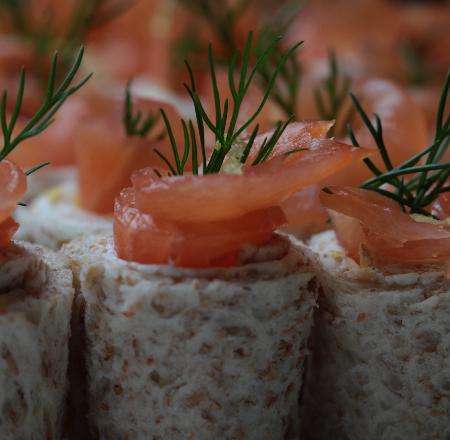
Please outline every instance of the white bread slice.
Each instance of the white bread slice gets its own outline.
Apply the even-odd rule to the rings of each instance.
[[[54,250],[59,250],[62,245],[82,235],[95,233],[112,228],[112,217],[96,215],[80,208],[78,201],[78,193],[75,180],[73,180],[47,190],[33,200],[26,209],[18,209],[15,214],[20,225],[17,235],[19,239],[42,245]]]
[[[346,256],[343,248],[338,245],[334,232],[329,231],[311,238],[310,247],[317,257],[317,269],[322,287],[313,333],[313,354],[308,366],[303,412],[306,420],[305,440],[450,440],[450,284],[443,274],[429,269],[402,270],[396,267],[389,274],[371,267],[362,268]]]
[[[235,268],[198,270],[131,263],[118,259],[113,249],[111,236],[96,237],[90,236],[65,245],[62,251],[71,258],[80,293],[85,301],[85,322],[90,418],[97,439],[126,439],[205,440],[218,439],[277,440],[297,438],[299,427],[299,394],[316,296],[316,285],[311,268],[305,258],[284,240],[278,239],[268,247],[246,251],[247,264]]]
[[[72,284],[72,274],[69,268],[53,253],[37,246],[17,242],[14,246],[6,249],[0,249],[0,440],[59,440],[61,436],[64,406],[67,388],[68,342],[70,331],[70,319],[74,290]]]

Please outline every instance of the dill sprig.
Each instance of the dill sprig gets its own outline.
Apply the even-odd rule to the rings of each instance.
[[[64,55],[69,56],[73,53],[73,50],[84,42],[89,31],[102,26],[111,21],[120,15],[136,2],[134,0],[81,0],[79,5],[75,10],[67,29],[67,33],[63,37],[63,44],[60,50]]]
[[[158,121],[160,116],[158,112],[148,112],[145,118],[142,119],[143,115],[140,110],[135,112],[133,108],[133,101],[131,91],[131,81],[129,81],[126,86],[124,103],[123,122],[127,136],[135,136],[145,138]]]
[[[351,77],[340,72],[335,50],[330,50],[328,57],[328,73],[326,77],[321,80],[321,85],[315,88],[314,93],[316,105],[320,118],[327,120],[336,120],[340,114],[347,98],[351,87],[352,81]],[[346,127],[350,122],[354,114],[353,106],[342,119],[342,127]],[[334,127],[330,130],[330,134],[333,134]]]
[[[135,0],[80,0],[77,5],[63,35],[58,35],[54,25],[54,18],[51,11],[45,11],[42,22],[37,25],[30,23],[29,0],[0,0],[0,7],[6,11],[11,19],[14,32],[31,43],[36,57],[35,64],[45,55],[57,50],[60,55],[60,64],[65,69],[70,66],[76,48],[83,44],[89,31],[95,27],[99,27],[118,16],[133,4]],[[44,83],[47,77],[47,70],[39,66],[38,77],[43,77]]]
[[[450,84],[450,69],[447,74],[441,94],[438,106],[435,131],[433,142],[429,146],[400,165],[394,167],[390,158],[383,136],[382,124],[379,116],[375,114],[375,126],[371,121],[355,96],[350,94],[356,109],[374,140],[380,152],[386,171],[381,171],[368,157],[364,160],[369,169],[376,175],[362,183],[359,187],[377,192],[398,202],[404,212],[421,214],[431,216],[428,206],[443,193],[450,191],[450,186],[447,181],[450,176],[450,162],[440,162],[450,143],[450,114],[446,114]],[[351,128],[349,127],[350,138],[355,146],[359,145]]]
[[[412,86],[423,87],[431,81],[432,73],[430,66],[428,66],[423,56],[417,47],[416,48],[411,41],[407,40],[402,43],[401,50],[401,55],[406,65],[407,79]]]
[[[178,0],[204,20],[213,32],[225,51],[224,59],[219,59],[219,62],[227,63],[238,46],[236,39],[237,33],[237,24],[242,14],[252,3],[256,4],[255,0],[242,0],[233,5],[224,5],[213,0]],[[301,71],[300,61],[295,57],[291,57],[284,64],[272,89],[271,98],[282,111],[286,117],[296,116],[298,109],[298,93],[300,85]],[[255,43],[255,57],[260,58],[269,42],[273,41],[276,36],[284,34],[291,25],[303,4],[297,0],[288,0],[281,7],[277,5],[277,10],[270,12],[263,22]],[[286,52],[279,40],[269,55],[260,63],[257,71],[258,83],[263,91],[268,87],[272,73]],[[195,40],[190,38],[186,44],[192,44]],[[195,48],[199,49],[200,45],[196,42]],[[179,46],[186,48],[192,48],[192,46]],[[263,5],[261,9],[265,9],[267,5]]]
[[[236,23],[250,5],[252,0],[238,0],[235,4],[231,5],[227,2],[218,2],[215,0],[178,0],[180,4],[190,10],[205,21],[222,45],[228,55],[232,55],[238,45],[236,39],[235,30],[237,27]]]
[[[192,162],[192,174],[198,175],[200,166],[203,174],[218,173],[231,149],[241,143],[242,151],[239,157],[240,163],[245,163],[253,146],[259,130],[259,124],[255,125],[248,139],[243,140],[246,130],[254,123],[267,101],[277,78],[281,70],[291,55],[303,42],[296,43],[286,51],[274,69],[263,96],[252,114],[242,123],[238,122],[240,117],[242,104],[260,66],[278,43],[280,38],[276,38],[271,42],[257,59],[253,67],[249,66],[251,56],[253,35],[250,31],[240,62],[240,67],[236,70],[239,51],[234,51],[228,69],[228,83],[231,99],[223,99],[217,82],[215,62],[211,45],[209,46],[208,55],[209,72],[214,98],[214,116],[209,116],[197,92],[195,80],[192,70],[188,62],[186,62],[191,84],[184,85],[194,104],[196,119],[195,123],[191,120],[187,121],[181,120],[184,137],[183,153],[180,155],[171,124],[163,110],[161,112],[167,131],[172,149],[173,163],[157,149],[154,150],[166,164],[173,175],[182,175],[190,155]],[[285,123],[280,122],[269,138],[264,140],[253,163],[260,163],[268,157],[291,119],[290,117]],[[208,158],[205,143],[205,129],[210,129],[215,138],[215,148]],[[201,164],[198,163],[198,149],[201,154]]]
[[[20,143],[29,138],[36,136],[46,129],[54,120],[53,117],[68,97],[74,93],[84,85],[92,75],[91,73],[75,85],[71,85],[80,67],[85,49],[80,48],[74,62],[58,86],[56,80],[58,56],[56,52],[52,59],[47,84],[47,89],[43,102],[37,111],[27,122],[19,132],[15,134],[15,129],[16,123],[20,114],[25,90],[25,69],[22,67],[20,75],[19,84],[14,106],[8,122],[7,107],[8,95],[6,90],[3,93],[0,106],[0,121],[3,139],[3,145],[0,151],[0,160],[5,159]],[[30,174],[46,164],[41,164],[29,170],[25,174]]]
[[[299,109],[299,92],[301,81],[302,71],[302,67],[298,57],[291,56],[283,66],[272,90],[271,94],[271,98],[274,102],[283,112],[286,117],[292,116],[297,117]],[[261,51],[269,41],[273,40],[277,35],[285,34],[294,22],[300,10],[304,6],[304,2],[296,0],[287,0],[284,5],[277,7],[276,11],[270,11],[268,15],[265,19],[265,24],[259,33],[255,50],[257,56],[261,55]],[[282,43],[278,42],[271,54],[267,57],[258,70],[259,82],[263,90],[267,87],[270,76],[285,52]]]
[[[298,101],[301,73],[301,65],[297,57],[291,56],[283,66],[275,83],[271,93],[271,98],[283,112],[288,117],[297,115],[298,109]],[[259,66],[258,72],[259,82],[264,90],[268,85],[271,79],[272,73],[285,54],[285,52],[279,40],[270,55],[264,58],[264,61]],[[257,57],[261,56],[268,41],[273,40],[275,34],[267,28],[260,33],[255,49],[255,53]]]

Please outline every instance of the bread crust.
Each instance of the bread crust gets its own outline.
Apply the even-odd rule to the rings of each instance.
[[[264,261],[262,249],[253,254],[257,261],[236,268],[195,270],[130,263],[118,259],[113,251],[110,237],[77,240],[62,249],[71,258],[85,304],[86,349],[89,389],[90,419],[99,439],[139,439],[201,440],[220,439],[277,440],[298,438],[299,412],[298,399],[316,295],[316,287],[311,269],[302,255],[289,246],[275,259]],[[265,254],[271,258],[278,253],[272,248]]]
[[[61,436],[64,406],[67,387],[68,347],[70,315],[74,293],[71,271],[58,256],[40,247],[17,242],[13,247],[0,250],[0,439],[5,440],[59,440]]]
[[[306,420],[305,439],[368,440],[425,440],[450,439],[450,284],[443,273],[423,268],[412,271],[398,267],[385,272],[369,267],[362,268],[345,256],[345,252],[337,243],[334,232],[328,231],[312,238],[309,247],[316,256],[316,265],[322,289],[312,337],[313,353],[308,368],[306,392],[302,411]]]

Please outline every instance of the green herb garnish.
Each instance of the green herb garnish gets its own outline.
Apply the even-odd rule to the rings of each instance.
[[[219,2],[215,0],[178,0],[180,4],[189,9],[198,16],[202,18],[209,26],[211,30],[222,44],[223,48],[230,57],[238,46],[236,40],[235,31],[237,27],[237,22],[242,15],[249,6],[252,0],[239,0],[233,6],[225,2]]]
[[[221,64],[228,64],[239,43],[236,39],[239,18],[253,2],[260,9],[266,10],[267,5],[261,5],[253,0],[241,0],[233,6],[221,4],[213,0],[179,0],[181,4],[190,9],[206,23],[219,41],[225,53],[223,57],[218,60]],[[298,96],[301,74],[301,68],[299,60],[295,57],[289,57],[280,70],[277,80],[271,89],[271,98],[282,111],[286,117],[296,116],[298,111]],[[275,11],[271,11],[265,18],[257,35],[254,49],[256,58],[260,59],[266,48],[277,36],[285,33],[294,20],[303,3],[296,0],[289,0]],[[270,53],[261,60],[257,72],[258,84],[264,92],[268,86],[273,73],[286,51],[278,40]],[[192,38],[188,35],[187,44],[192,43]],[[195,49],[202,48],[197,40]],[[186,48],[186,45],[178,46]]]
[[[418,87],[422,87],[429,83],[432,76],[432,72],[430,68],[427,64],[423,56],[417,48],[413,44],[411,41],[405,41],[401,47],[401,55],[406,65],[408,78],[408,82],[412,85]]]
[[[367,180],[359,187],[377,192],[398,202],[404,212],[415,213],[432,216],[427,207],[443,193],[450,191],[447,181],[450,176],[450,162],[440,162],[450,143],[450,114],[445,116],[450,85],[450,70],[449,70],[443,87],[438,107],[436,125],[434,138],[432,143],[422,151],[395,168],[390,159],[383,137],[382,125],[379,116],[375,114],[375,126],[370,120],[368,116],[355,96],[351,94],[354,105],[373,138],[379,150],[387,171],[381,171],[368,157],[364,161],[369,168],[376,176]],[[359,145],[352,130],[349,126],[349,133],[353,144],[358,147]]]
[[[298,98],[301,74],[301,66],[297,57],[291,56],[287,60],[283,65],[271,93],[271,98],[279,107],[287,117],[298,114]],[[280,41],[278,41],[273,50],[259,65],[258,73],[259,81],[263,89],[267,88],[270,82],[272,74],[279,62],[285,54],[285,50],[283,49]],[[261,57],[267,44],[267,41],[273,40],[275,36],[268,28],[260,33],[255,49],[255,53],[257,57]]]
[[[195,81],[190,65],[186,62],[190,78],[190,85],[184,84],[193,102],[196,116],[195,127],[192,121],[181,120],[184,136],[184,148],[181,157],[175,140],[172,127],[164,111],[161,110],[171,144],[173,157],[173,163],[168,159],[156,148],[155,151],[167,165],[173,175],[182,175],[190,155],[192,162],[192,173],[196,176],[199,172],[198,149],[201,153],[202,174],[218,173],[221,169],[226,157],[237,143],[241,143],[242,154],[240,158],[241,163],[246,162],[259,130],[259,123],[254,127],[249,138],[244,141],[242,137],[261,112],[268,99],[279,73],[290,56],[303,42],[298,43],[289,48],[278,63],[269,81],[263,97],[252,114],[242,123],[238,122],[241,111],[241,106],[261,64],[279,42],[280,38],[275,38],[257,59],[253,67],[249,67],[253,35],[250,31],[247,40],[238,71],[236,69],[238,58],[238,51],[233,52],[228,71],[228,83],[231,99],[223,99],[217,82],[215,63],[211,46],[209,46],[208,57],[210,78],[213,90],[214,100],[214,117],[209,116],[197,92]],[[285,122],[278,124],[269,139],[265,139],[253,164],[259,163],[267,158],[285,129],[291,118]],[[205,129],[209,129],[214,134],[215,140],[215,147],[211,155],[207,157],[205,142]]]
[[[92,75],[91,73],[75,85],[71,86],[72,82],[80,67],[85,49],[80,48],[73,64],[57,87],[55,78],[56,78],[58,59],[58,55],[54,54],[51,64],[47,84],[47,90],[42,104],[36,112],[19,132],[14,134],[15,126],[21,110],[25,88],[25,68],[21,70],[17,95],[12,113],[8,122],[7,109],[7,103],[8,97],[7,90],[3,92],[0,108],[0,121],[2,130],[3,144],[0,154],[0,160],[5,159],[20,143],[29,138],[36,136],[46,129],[53,121],[53,117],[68,97],[74,93],[84,85]],[[27,175],[35,171],[46,164],[41,164],[26,172]]]
[[[147,137],[146,136],[159,120],[159,112],[148,112],[147,116],[143,120],[141,111],[134,112],[133,107],[133,103],[131,91],[131,82],[128,82],[126,87],[125,94],[124,105],[123,122],[127,136]]]
[[[330,50],[328,58],[328,75],[321,81],[321,85],[315,88],[314,92],[316,105],[320,118],[327,120],[336,120],[342,111],[345,102],[348,96],[351,86],[352,80],[350,76],[340,73],[336,54],[334,50]],[[345,128],[352,118],[354,114],[354,108],[352,107],[345,116],[341,125]],[[335,126],[329,131],[332,135]],[[340,133],[334,133],[339,135]]]
[[[64,34],[59,35],[54,25],[55,20],[50,11],[45,11],[44,18],[37,26],[29,21],[29,0],[0,0],[0,7],[4,9],[10,17],[14,32],[31,43],[36,57],[35,64],[44,56],[56,50],[60,53],[60,63],[64,69],[69,67],[75,50],[85,41],[87,33],[94,28],[99,27],[118,16],[133,4],[135,0],[79,0]],[[45,83],[47,76],[47,71],[43,66],[39,66],[37,73]]]

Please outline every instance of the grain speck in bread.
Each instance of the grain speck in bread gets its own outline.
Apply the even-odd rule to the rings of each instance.
[[[74,291],[71,270],[61,262],[61,258],[51,252],[34,245],[17,243],[13,246],[0,250],[0,440],[60,440],[61,434],[65,397],[67,388],[68,342],[70,330],[70,318]]]
[[[313,343],[313,354],[308,366],[307,382],[303,411],[306,421],[305,440],[450,440],[450,284],[443,274],[430,269],[403,270],[396,268],[389,273],[380,271],[372,267],[360,267],[347,257],[337,242],[334,232],[329,231],[311,238],[310,247],[317,257],[317,268],[322,289],[312,337]]]
[[[258,440],[297,439],[299,420],[298,399],[316,295],[316,286],[311,269],[304,257],[284,241],[275,241],[265,255],[272,259],[264,261],[264,251],[246,252],[245,258],[257,260],[235,268],[195,270],[131,263],[118,259],[112,247],[112,238],[108,237],[86,237],[64,246],[63,251],[71,258],[85,303],[86,352],[88,377],[90,420],[100,439],[229,440],[235,439]]]

